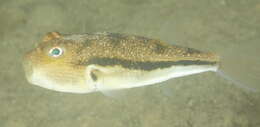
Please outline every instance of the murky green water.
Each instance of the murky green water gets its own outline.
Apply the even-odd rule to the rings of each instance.
[[[256,0],[191,0],[187,1],[177,0],[85,0],[78,1],[28,0],[22,1],[8,0],[0,0],[0,86],[0,127],[86,127],[186,127],[260,127],[260,54],[260,2]],[[51,31],[58,31],[62,33],[82,33],[103,31],[134,34],[153,38],[157,38],[170,43],[210,51],[216,52],[223,57],[223,68],[231,75],[244,82],[246,87],[252,88],[259,92],[252,92],[231,83],[212,72],[175,79],[156,85],[128,90],[127,95],[118,100],[104,96],[100,93],[96,93],[79,95],[75,94],[59,93],[31,85],[25,79],[21,64],[22,54],[34,47],[44,34]]]

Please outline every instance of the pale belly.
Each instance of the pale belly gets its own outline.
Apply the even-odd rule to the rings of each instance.
[[[139,87],[147,85],[151,85],[157,83],[168,80],[172,78],[180,77],[209,71],[217,71],[218,67],[217,65],[204,65],[202,66],[194,65],[192,66],[175,66],[168,68],[152,70],[152,71],[131,70],[118,67],[113,69],[111,67],[110,69],[104,68],[104,73],[100,74],[98,74],[98,79],[96,83],[97,90],[103,91],[110,90],[114,90],[130,88]]]

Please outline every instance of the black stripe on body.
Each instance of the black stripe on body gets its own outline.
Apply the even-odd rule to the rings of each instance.
[[[158,69],[168,68],[175,65],[181,66],[198,65],[214,65],[218,63],[216,62],[207,61],[195,60],[196,61],[190,60],[170,61],[152,62],[149,61],[145,62],[127,60],[112,58],[92,58],[86,63],[81,63],[85,65],[97,64],[95,65],[106,66],[112,66],[119,65],[125,68],[131,69],[144,70],[146,71]]]

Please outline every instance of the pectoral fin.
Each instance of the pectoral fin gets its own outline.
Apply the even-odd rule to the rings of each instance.
[[[108,91],[119,90],[125,88],[131,88],[133,85],[134,84],[138,83],[141,80],[137,77],[141,75],[142,75],[141,71],[135,70],[131,70],[123,68],[119,66],[114,66],[108,67],[96,65],[89,65],[87,69],[87,75],[93,84],[95,84],[97,91]]]
[[[131,74],[132,71],[129,72],[129,71],[118,66],[119,67],[105,67],[97,65],[91,65],[87,67],[87,72],[86,70],[87,75],[88,83],[92,84],[95,91],[99,91],[106,96],[111,97],[115,99],[121,99],[121,98],[126,96],[127,94],[127,90],[122,90],[123,88],[127,88],[132,86],[132,84],[137,83],[138,80],[136,80],[134,74]]]

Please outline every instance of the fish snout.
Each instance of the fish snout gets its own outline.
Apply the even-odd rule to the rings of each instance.
[[[31,56],[28,54],[26,54],[23,59],[22,63],[26,77],[28,81],[30,81],[32,77],[33,71],[33,65],[30,59]]]

